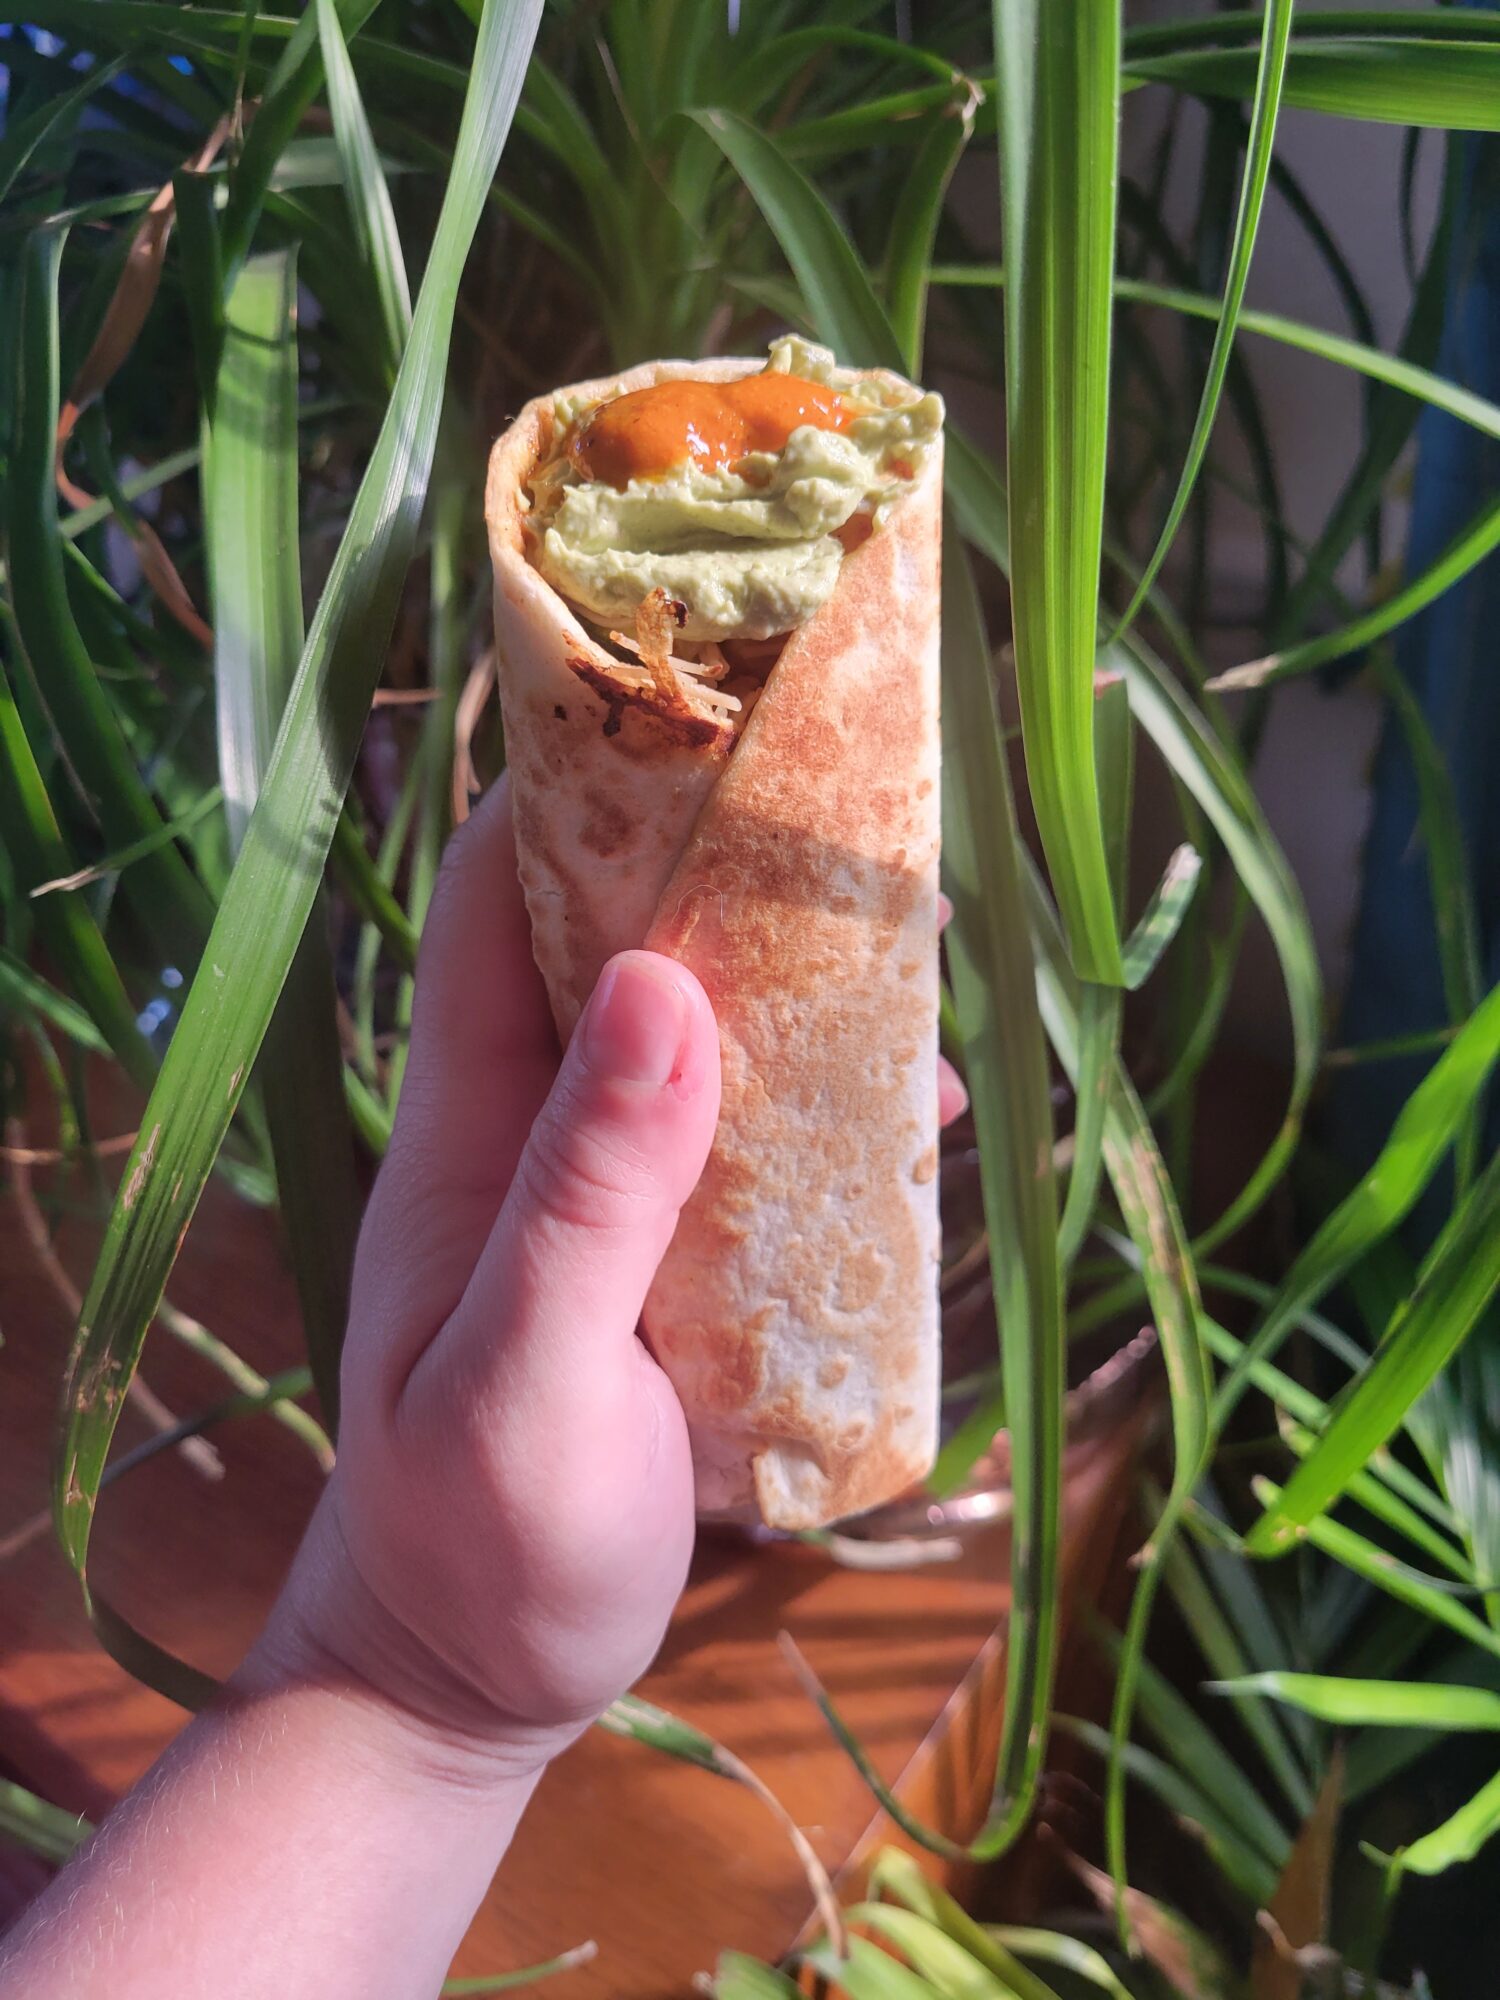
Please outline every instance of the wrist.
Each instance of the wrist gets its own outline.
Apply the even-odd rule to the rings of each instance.
[[[256,1704],[297,1689],[316,1689],[336,1698],[349,1726],[391,1772],[418,1784],[464,1794],[522,1789],[527,1796],[550,1761],[577,1738],[586,1724],[541,1725],[500,1713],[426,1642],[392,1615],[365,1581],[347,1547],[332,1486],[320,1505],[265,1629],[227,1686],[231,1700]]]

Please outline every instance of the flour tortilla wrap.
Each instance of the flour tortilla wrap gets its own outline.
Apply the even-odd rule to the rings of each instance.
[[[565,1041],[609,956],[642,945],[688,964],[710,995],[720,1029],[724,1090],[715,1146],[648,1298],[643,1329],[688,1413],[703,1513],[751,1510],[778,1528],[808,1528],[869,1508],[901,1492],[929,1469],[935,1445],[938,1372],[937,1056],[938,668],[941,454],[938,443],[873,534],[843,559],[832,595],[788,638],[747,720],[729,718],[689,690],[674,701],[598,643],[526,557],[526,484],[556,441],[551,397],[532,402],[492,450],[487,488],[500,690],[520,861],[537,958]],[[572,406],[667,379],[727,380],[758,370],[755,360],[652,364],[562,392]]]

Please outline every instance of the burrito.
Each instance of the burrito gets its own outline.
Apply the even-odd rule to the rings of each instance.
[[[715,1144],[645,1305],[643,1336],[678,1390],[691,1430],[700,1511],[801,1530],[874,1507],[925,1475],[935,1447],[938,1373],[938,658],[942,402],[889,372],[842,369],[827,350],[788,337],[767,358],[652,363],[532,401],[492,450],[486,491],[500,693],[520,865],[538,961],[564,1042],[612,954],[643,946],[686,963],[706,988],[719,1024],[724,1093]]]

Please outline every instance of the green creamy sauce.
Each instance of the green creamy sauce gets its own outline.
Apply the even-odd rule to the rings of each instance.
[[[833,592],[844,551],[835,534],[861,507],[870,506],[877,528],[893,501],[918,473],[944,422],[942,399],[896,382],[866,382],[837,367],[829,351],[793,338],[773,344],[767,369],[823,383],[871,409],[841,433],[807,425],[794,430],[781,453],[752,453],[733,470],[711,471],[689,462],[661,477],[633,480],[624,488],[581,479],[570,466],[532,517],[537,568],[590,622],[628,629],[640,602],[658,586],[687,607],[681,635],[687,641],[770,638],[804,623]],[[564,426],[581,413],[564,405],[557,412]]]

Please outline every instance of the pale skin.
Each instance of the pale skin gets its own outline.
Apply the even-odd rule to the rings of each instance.
[[[636,1335],[643,1299],[711,1143],[719,1101],[718,1039],[709,1002],[690,971],[650,952],[624,953],[607,967],[561,1064],[517,881],[508,797],[499,785],[452,843],[423,939],[410,1060],[391,1148],[371,1198],[354,1275],[338,1463],[263,1634],[214,1707],[194,1720],[0,1947],[0,2000],[184,2000],[435,1995],[543,1770],[651,1663],[685,1579],[695,1531],[687,1430],[675,1393]],[[963,1107],[962,1087],[945,1065],[939,1094],[945,1122]]]

